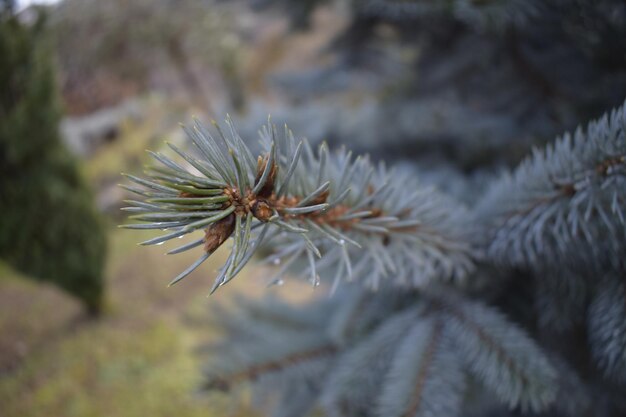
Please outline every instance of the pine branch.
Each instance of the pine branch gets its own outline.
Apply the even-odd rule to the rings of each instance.
[[[606,277],[598,288],[593,300],[589,308],[588,325],[589,342],[595,362],[608,378],[621,382],[626,382],[626,288],[622,278],[612,277]]]
[[[273,391],[285,391],[292,382],[300,384],[308,381],[313,384],[322,379],[328,366],[336,356],[337,346],[326,334],[327,323],[331,320],[337,307],[327,299],[304,305],[292,305],[284,303],[275,303],[273,298],[263,300],[241,299],[237,300],[237,309],[227,311],[217,303],[213,307],[212,322],[214,329],[223,335],[214,345],[204,347],[203,352],[209,354],[211,359],[205,371],[204,388],[208,390],[227,390],[236,385],[253,382],[254,392],[261,395],[264,388],[271,387]]]
[[[321,357],[331,355],[336,352],[336,347],[329,345],[325,345],[309,351],[296,352],[276,360],[252,365],[246,368],[230,374],[209,377],[203,387],[208,390],[228,390],[230,386],[247,381],[253,381],[266,374],[279,372],[283,371],[287,368],[293,367],[307,361],[318,359]]]
[[[556,373],[549,361],[536,343],[514,324],[508,321],[496,311],[476,302],[470,302],[449,294],[435,298],[434,305],[447,316],[444,320],[446,333],[454,342],[458,355],[472,374],[484,383],[487,388],[497,394],[499,398],[510,406],[538,412],[544,409],[554,401],[558,386]]]
[[[285,320],[282,316],[291,314],[279,306],[277,311],[269,303],[267,313],[259,303],[248,313],[247,303],[242,303],[238,320],[227,314],[216,314],[217,322],[226,332],[228,340],[212,349],[219,358],[209,371],[209,387],[218,388],[271,375],[280,376],[281,392],[304,376],[320,390],[318,403],[332,415],[368,415],[374,410],[381,416],[406,416],[455,415],[461,411],[467,390],[466,383],[468,373],[480,380],[488,391],[493,393],[508,406],[536,412],[546,410],[565,386],[542,351],[525,333],[494,310],[456,295],[433,293],[417,299],[413,296],[389,302],[399,308],[406,301],[404,309],[396,312],[388,304],[362,303],[362,291],[357,287],[356,295],[341,291],[335,299],[317,301],[301,308],[300,314],[310,317],[310,324],[298,327],[299,318]],[[339,341],[335,341],[334,322],[348,319],[350,326],[364,331],[344,335]],[[381,297],[378,292],[370,301],[394,296]],[[259,386],[268,386],[266,379]]]
[[[168,252],[173,255],[203,245],[202,256],[169,284],[177,283],[191,273],[231,236],[233,243],[231,252],[214,283],[211,293],[234,278],[263,244],[269,244],[274,250],[266,262],[282,265],[273,282],[280,283],[284,274],[299,262],[306,261],[305,273],[313,285],[319,285],[320,275],[334,276],[334,288],[345,277],[363,276],[368,287],[378,288],[382,279],[393,277],[398,285],[421,286],[434,279],[463,281],[474,268],[473,251],[461,230],[466,214],[457,204],[444,198],[431,189],[420,189],[412,178],[387,170],[382,164],[374,168],[367,157],[354,158],[343,149],[332,155],[323,143],[315,153],[307,141],[297,141],[287,128],[281,137],[271,122],[260,131],[265,151],[255,160],[229,119],[227,135],[216,123],[217,139],[199,123],[186,131],[199,153],[199,159],[170,144],[171,148],[189,165],[189,169],[162,154],[150,153],[160,165],[147,170],[148,179],[126,176],[142,188],[125,187],[145,198],[141,201],[129,200],[132,218],[146,223],[121,226],[133,229],[163,229],[171,232],[141,243],[145,245],[159,244],[204,229],[204,237]],[[414,274],[416,268],[423,273]]]
[[[419,309],[411,308],[390,316],[377,328],[342,353],[324,384],[324,389],[320,401],[323,407],[332,415],[367,415],[377,406],[377,400],[385,382],[384,377],[392,363],[398,344],[402,342],[407,332],[419,317]]]
[[[445,346],[443,322],[437,319],[424,319],[414,326],[400,345],[394,357],[393,363],[386,377],[380,397],[377,415],[387,417],[452,416],[457,415],[461,408],[465,386],[465,379],[458,360],[449,346]]]
[[[573,135],[567,134],[543,151],[535,151],[533,157],[526,160],[511,174],[496,182],[476,210],[483,225],[487,225],[490,231],[485,240],[489,254],[494,260],[508,264],[538,267],[554,265],[571,265],[571,259],[580,259],[584,266],[595,267],[609,263],[618,268],[626,242],[626,220],[624,209],[626,202],[626,108],[622,107],[589,124],[585,132],[580,129]]]
[[[419,371],[415,383],[415,387],[411,401],[406,411],[403,416],[408,417],[416,415],[423,415],[420,411],[422,406],[422,402],[424,394],[424,388],[431,372],[433,372],[434,362],[435,355],[439,346],[442,333],[442,328],[440,323],[438,323],[431,338],[424,354],[422,366],[417,368]],[[396,393],[386,387],[386,391],[393,395]],[[380,416],[389,415],[381,411]],[[443,404],[450,405],[447,401]]]

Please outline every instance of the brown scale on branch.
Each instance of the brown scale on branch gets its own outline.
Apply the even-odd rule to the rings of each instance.
[[[262,198],[267,198],[271,196],[274,192],[275,183],[278,170],[278,166],[276,163],[272,163],[269,174],[264,184],[255,197]],[[260,156],[258,158],[257,173],[255,183],[256,184],[260,181],[263,173],[267,165],[269,159],[269,155],[264,158]]]
[[[577,191],[575,185],[570,183],[567,184],[557,185],[554,187],[559,191],[565,196],[567,197],[571,197],[575,195]]]
[[[618,165],[624,164],[626,161],[626,156],[615,156],[617,157],[608,158],[606,159],[596,166],[596,172],[600,175],[604,176],[608,175],[610,170],[614,167]]]
[[[231,213],[230,215],[221,220],[210,225],[205,231],[204,246],[205,252],[212,253],[216,250],[231,236],[235,229],[235,214]]]

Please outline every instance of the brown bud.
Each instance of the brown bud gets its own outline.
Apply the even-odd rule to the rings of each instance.
[[[251,210],[252,214],[259,220],[263,222],[267,222],[271,218],[273,211],[271,207],[266,200],[257,200],[252,203]]]
[[[326,203],[327,199],[329,195],[329,191],[327,190],[323,192],[319,194],[319,195],[309,202],[309,205],[316,205]]]
[[[576,194],[577,190],[574,184],[562,184],[564,185],[559,185],[558,188],[564,195],[570,197]]]
[[[259,178],[264,168],[266,159],[264,159],[260,154],[257,159],[257,177],[255,182],[258,181]]]
[[[235,214],[231,213],[230,215],[210,225],[205,231],[205,241],[204,248],[207,253],[212,253],[218,248],[230,237],[234,230],[235,226]]]
[[[373,218],[380,217],[383,213],[383,211],[379,208],[373,208],[369,211],[371,211],[371,214],[370,215],[365,217],[366,218]]]
[[[274,188],[278,167],[276,163],[273,163],[271,167],[267,178],[264,184],[257,194],[258,197],[267,198],[271,196],[274,191]],[[260,156],[258,159],[257,169],[257,173],[255,181],[255,185],[259,182],[266,167],[268,162],[269,156],[263,159]]]

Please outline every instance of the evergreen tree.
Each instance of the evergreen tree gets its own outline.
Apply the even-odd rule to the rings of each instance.
[[[30,27],[21,24],[12,12],[9,4],[0,16],[0,136],[0,205],[2,213],[0,217],[0,257],[16,268],[39,280],[50,281],[80,299],[91,313],[100,312],[103,295],[103,268],[106,246],[103,224],[94,207],[92,194],[79,174],[77,162],[63,146],[58,133],[60,113],[51,56],[43,38],[43,17]]]
[[[273,299],[238,301],[236,312],[215,308],[210,318],[224,333],[223,339],[209,348],[213,355],[206,369],[206,390],[226,390],[251,381],[255,400],[274,416],[295,417],[317,414],[348,417],[469,416],[620,416],[626,414],[626,306],[626,262],[626,104],[611,111],[616,95],[626,97],[623,57],[626,37],[613,38],[625,29],[626,7],[618,1],[582,2],[573,0],[525,1],[486,1],[356,0],[351,3],[356,17],[341,46],[348,55],[359,49],[344,41],[362,42],[376,20],[422,22],[420,26],[403,25],[407,36],[428,36],[433,46],[425,49],[420,77],[426,82],[413,88],[422,112],[427,113],[443,92],[456,97],[455,105],[441,108],[458,139],[444,164],[455,164],[468,172],[467,178],[441,169],[437,183],[454,182],[447,193],[418,182],[413,170],[391,169],[342,148],[331,152],[325,142],[316,147],[269,123],[260,130],[263,148],[256,159],[230,119],[210,130],[198,122],[185,129],[195,151],[188,152],[170,144],[178,159],[152,152],[156,164],[146,172],[148,179],[128,176],[135,184],[126,188],[142,197],[127,208],[140,223],[124,226],[133,229],[163,229],[167,232],[142,244],[159,244],[198,231],[198,238],[168,252],[174,254],[197,248],[201,257],[172,281],[175,285],[190,274],[231,237],[230,254],[213,282],[212,293],[233,279],[256,253],[265,255],[264,263],[276,266],[276,275],[268,279],[268,285],[281,285],[287,276],[302,277],[314,286],[324,285],[332,295],[296,306]],[[503,170],[513,135],[544,136],[570,127],[575,119],[586,124],[535,150],[512,169]],[[376,130],[383,149],[391,145],[390,133],[399,131],[393,120],[381,118]],[[429,129],[412,120],[408,129],[418,136]],[[477,61],[497,59],[501,66],[497,71]],[[394,110],[403,111],[410,98],[398,97]],[[596,118],[600,104],[609,112]],[[470,177],[483,168],[479,182]],[[607,82],[615,88],[594,88]],[[488,148],[494,158],[484,158]]]

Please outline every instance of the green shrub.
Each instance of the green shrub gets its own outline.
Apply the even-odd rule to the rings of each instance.
[[[43,18],[31,26],[24,25],[5,10],[0,16],[0,148],[0,256],[16,268],[38,280],[50,281],[82,300],[90,312],[97,313],[101,307],[103,292],[103,268],[106,252],[106,244],[103,225],[94,207],[92,194],[79,175],[77,162],[62,145],[58,132],[60,115],[54,71],[50,53],[43,39]]]

